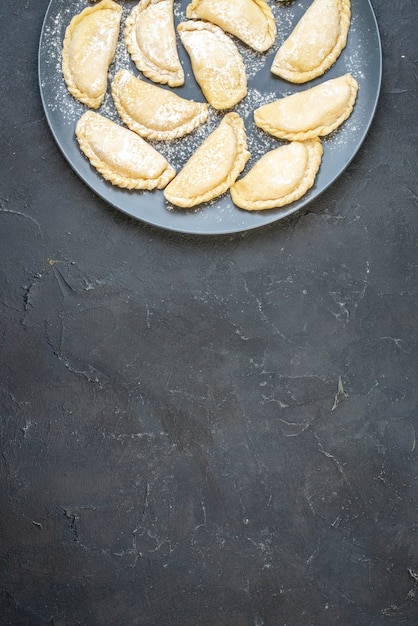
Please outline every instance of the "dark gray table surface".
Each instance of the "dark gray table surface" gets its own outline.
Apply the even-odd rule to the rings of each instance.
[[[112,209],[85,186],[63,159],[46,122],[37,85],[37,48],[48,0],[5,1],[0,12],[1,87],[0,252],[0,502],[0,624],[16,626],[201,626],[397,626],[418,624],[417,404],[418,208],[417,148],[418,6],[415,0],[372,0],[383,45],[383,83],[376,115],[365,142],[345,173],[323,195],[293,216],[264,228],[235,235],[207,237],[170,233],[138,222]]]

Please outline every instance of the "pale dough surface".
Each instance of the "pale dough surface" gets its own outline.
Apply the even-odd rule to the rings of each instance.
[[[119,187],[130,189],[146,189],[163,188],[175,175],[175,171],[163,156],[143,139],[130,130],[93,111],[86,111],[78,121],[76,127],[76,135],[81,149],[90,162],[106,180]]]
[[[111,84],[112,94],[116,109],[123,122],[133,131],[143,137],[155,140],[173,140],[184,136],[190,133],[207,120],[209,112],[208,104],[186,100],[171,91],[144,81],[134,75],[125,69],[120,69]]]
[[[227,32],[233,35],[258,52],[265,52],[273,45],[276,34],[276,26],[274,17],[270,7],[265,0],[193,0],[186,8],[186,18],[206,20],[217,25]]]
[[[351,18],[351,5],[350,0],[314,0],[277,52],[272,63],[271,72],[293,83],[303,83],[322,75],[336,61],[346,44]]]
[[[250,156],[247,147],[246,135],[243,121],[237,113],[232,112],[225,115],[218,127],[208,136],[192,155],[183,168],[164,190],[164,195],[169,202],[179,207],[188,208],[212,200],[228,190],[243,169]]]
[[[282,98],[266,105],[260,107],[254,111],[254,120],[256,125],[277,138],[291,140],[304,140],[327,135],[341,125],[351,114],[356,100],[358,89],[358,83],[349,73],[334,79],[331,79],[311,88]]]
[[[155,83],[167,84],[171,87],[181,86],[184,82],[184,72],[178,55],[175,30],[174,25],[173,0],[141,0],[134,7],[127,18],[124,31],[125,44],[138,70]]]
[[[238,207],[252,211],[283,207],[301,198],[313,185],[321,163],[323,151],[320,139],[317,138],[303,142],[292,142],[270,151],[263,156],[244,177],[234,183],[230,189],[231,198]]]
[[[194,75],[207,101],[216,109],[223,110],[233,107],[247,95],[247,77],[244,63],[236,45],[228,35],[219,27],[208,22],[190,20],[179,24],[177,28],[183,45],[189,54]]]
[[[111,0],[103,0],[93,6],[88,7],[73,17],[66,31],[63,44],[62,69],[65,82],[70,93],[78,100],[89,107],[96,109],[101,105],[106,92],[109,66],[114,56],[118,39],[122,12],[121,6]]]

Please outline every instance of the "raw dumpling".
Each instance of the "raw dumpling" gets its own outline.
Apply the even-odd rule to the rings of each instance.
[[[119,5],[111,0],[103,0],[93,6],[87,7],[72,19],[66,30],[63,46],[62,68],[65,81],[71,94],[82,103],[92,108],[98,108],[103,101],[107,88],[108,70],[115,53],[119,33],[122,9]]]
[[[215,109],[222,110],[231,108],[244,98],[247,93],[247,80],[245,68],[242,58],[234,42],[221,28],[208,22],[198,21],[187,21],[179,24],[177,28],[182,42],[190,57],[194,75],[206,99]]]
[[[304,83],[321,75],[336,61],[346,44],[351,18],[351,9],[350,0],[314,0],[289,36],[281,46],[275,55],[271,69],[273,73],[293,83]]]
[[[131,130],[143,137],[155,140],[171,140],[182,137],[191,132],[206,121],[208,117],[209,108],[207,103],[200,103],[184,99],[171,91],[141,80],[125,69],[121,69],[116,75],[112,83],[112,94],[115,106],[122,120]]]
[[[240,208],[252,211],[282,207],[295,201],[302,197],[313,185],[321,163],[323,151],[320,139],[317,138],[303,142],[292,142],[270,151],[263,156],[242,179],[238,180],[231,186],[230,191],[233,202]]]
[[[217,25],[227,32],[233,35],[258,52],[264,52],[273,45],[276,34],[276,25],[271,9],[265,0],[193,0],[186,8],[186,14],[189,19],[197,19],[206,20]]]
[[[138,4],[134,7],[127,18],[124,33],[126,46],[137,68],[148,78],[154,82],[162,84],[167,84],[171,87],[176,87],[184,84],[184,72],[178,56],[174,23],[173,0],[140,0]]]
[[[350,115],[353,109],[358,90],[358,83],[349,73],[337,78],[329,80],[309,89],[287,96],[256,109],[254,113],[254,118],[256,125],[277,138],[300,141],[329,134],[344,122]]]
[[[209,201],[225,192],[236,179],[245,166],[250,156],[248,151],[245,130],[242,118],[236,113],[232,112],[225,115],[218,127],[208,136],[193,154],[179,173],[163,192],[169,202],[180,207],[191,207]]]
[[[119,187],[130,189],[146,189],[163,188],[175,175],[175,171],[161,154],[135,133],[92,111],[87,111],[78,121],[76,127],[76,136],[82,151],[92,164],[106,180]]]

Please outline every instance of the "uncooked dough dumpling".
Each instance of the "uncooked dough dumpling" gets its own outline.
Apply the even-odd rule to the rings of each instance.
[[[221,110],[232,108],[247,95],[247,80],[245,66],[240,53],[236,45],[228,35],[219,27],[208,22],[190,20],[179,24],[177,28],[182,42],[190,57],[194,76],[208,102],[216,109]]]
[[[351,114],[356,100],[358,89],[358,84],[351,74],[346,74],[337,78],[329,80],[309,89],[292,94],[260,107],[254,111],[254,120],[256,125],[277,138],[300,141],[327,135],[340,126]]]
[[[93,6],[88,7],[72,18],[70,23],[66,30],[63,46],[62,66],[63,76],[69,91],[76,99],[89,107],[96,109],[101,105],[107,89],[108,71],[111,62],[114,56],[118,39],[122,12],[122,7],[112,0],[103,0]]]
[[[234,204],[243,209],[252,211],[283,207],[301,198],[313,185],[321,163],[323,151],[320,139],[317,138],[303,142],[292,142],[270,151],[263,156],[244,177],[234,183],[229,190]]]
[[[314,0],[287,39],[283,43],[275,55],[271,69],[274,74],[293,83],[303,83],[322,75],[336,61],[346,44],[351,18],[351,5],[350,0]]]
[[[126,46],[138,70],[155,83],[167,84],[171,87],[181,86],[184,82],[184,72],[178,56],[176,37],[174,25],[173,0],[140,0],[138,4],[134,6],[126,21],[124,34]]]
[[[172,91],[144,81],[135,76],[125,69],[120,69],[111,84],[113,99],[117,110],[123,122],[133,131],[143,137],[155,140],[171,140],[182,137],[190,133],[207,120],[209,112],[209,107],[207,103],[195,102],[182,98]]]
[[[265,52],[273,45],[276,34],[276,25],[272,11],[266,0],[193,0],[186,8],[186,14],[189,19],[199,19],[208,21],[217,25],[227,32],[233,35],[258,52]]]
[[[243,121],[237,113],[232,112],[225,115],[219,125],[203,142],[192,155],[178,174],[164,190],[164,195],[169,202],[177,206],[187,208],[212,200],[228,190],[244,168],[250,156],[247,147],[246,135]]]
[[[76,136],[82,151],[92,164],[103,177],[114,185],[129,189],[162,189],[175,175],[175,171],[161,154],[134,132],[93,111],[87,111],[78,121],[76,127]]]

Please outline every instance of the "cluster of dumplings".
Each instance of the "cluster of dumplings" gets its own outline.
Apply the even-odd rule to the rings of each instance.
[[[162,189],[166,200],[174,206],[188,208],[213,200],[229,190],[233,203],[241,209],[257,211],[285,206],[299,199],[313,186],[323,155],[321,139],[339,127],[351,115],[357,96],[358,82],[348,73],[262,106],[254,110],[254,124],[269,134],[287,142],[263,155],[243,177],[239,178],[250,158],[243,119],[232,108],[247,96],[247,78],[244,64],[234,38],[261,54],[272,48],[276,37],[276,25],[268,0],[192,0],[186,9],[187,19],[176,27],[178,36],[190,58],[193,74],[207,102],[196,102],[182,98],[172,90],[160,86],[178,87],[184,83],[184,71],[179,59],[174,21],[174,0],[140,0],[131,10],[124,24],[124,41],[130,56],[140,73],[151,82],[145,81],[127,69],[119,69],[111,83],[112,99],[123,126],[94,111],[103,103],[107,88],[109,67],[114,57],[121,27],[122,7],[112,0],[99,0],[73,17],[66,30],[63,46],[62,67],[65,82],[70,94],[89,108],[76,123],[76,136],[81,150],[101,175],[114,185],[129,189]],[[304,83],[324,74],[345,47],[351,19],[350,0],[314,0],[276,53],[271,68],[272,73],[292,83]],[[225,113],[217,127],[207,136],[178,173],[147,140],[171,141],[188,135],[208,120],[210,106]]]

